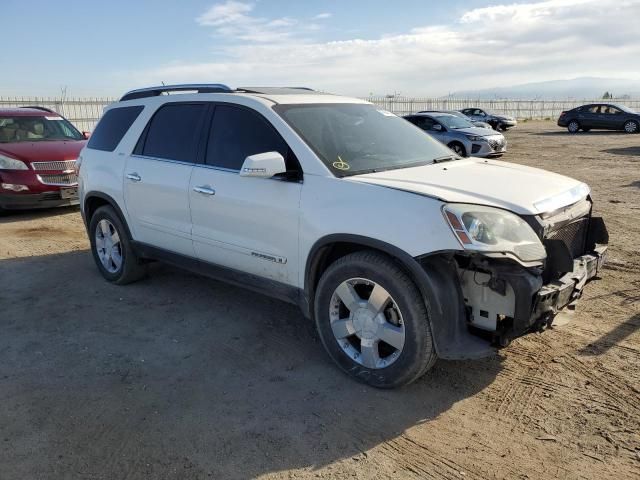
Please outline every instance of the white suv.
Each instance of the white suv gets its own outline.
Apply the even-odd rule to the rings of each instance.
[[[156,87],[132,91],[107,108],[78,161],[81,206],[96,264],[105,279],[121,285],[142,278],[148,261],[161,260],[298,304],[306,316],[314,320],[325,348],[341,369],[376,387],[394,387],[412,382],[426,372],[438,358],[457,359],[486,357],[515,336],[550,325],[556,312],[578,300],[586,282],[595,276],[605,257],[607,235],[603,220],[592,216],[588,186],[575,180],[536,169],[485,159],[463,159],[410,123],[365,101],[291,88],[230,88],[217,84]]]

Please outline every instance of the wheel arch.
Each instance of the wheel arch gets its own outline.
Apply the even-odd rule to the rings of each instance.
[[[454,252],[435,252],[415,258],[405,251],[396,246],[374,238],[351,234],[332,234],[321,238],[312,246],[306,261],[304,288],[305,304],[303,308],[305,315],[312,317],[316,288],[322,274],[332,262],[352,252],[368,249],[377,251],[387,255],[408,274],[419,290],[429,312],[428,320],[433,336],[433,341],[438,357],[445,359],[460,359],[483,358],[496,352],[488,343],[469,333],[466,324],[466,314],[460,285],[453,258]]]
[[[330,234],[316,241],[310,250],[306,260],[304,287],[304,291],[308,307],[304,311],[310,318],[313,314],[313,304],[315,300],[316,288],[322,275],[329,265],[338,259],[353,252],[364,250],[373,250],[378,251],[390,257],[407,273],[417,286],[425,300],[429,303],[437,302],[439,305],[431,305],[431,309],[441,310],[438,299],[433,295],[428,276],[418,261],[405,251],[396,246],[374,238],[352,234]],[[428,320],[433,323],[432,318]]]
[[[104,205],[112,207],[120,218],[126,230],[127,235],[131,238],[133,238],[124,214],[116,201],[110,196],[102,192],[94,191],[90,191],[84,196],[82,214],[86,229],[88,230],[91,219],[96,210]]]

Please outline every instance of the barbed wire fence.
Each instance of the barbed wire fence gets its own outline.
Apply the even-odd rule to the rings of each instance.
[[[514,117],[520,120],[548,119],[553,120],[557,119],[561,112],[587,103],[618,103],[623,104],[635,110],[640,112],[640,99],[574,100],[514,100],[504,99],[496,100],[389,96],[373,96],[362,98],[373,103],[381,108],[399,115],[404,115],[426,110],[459,110],[471,107],[475,107]],[[38,106],[48,108],[64,116],[76,125],[77,129],[89,131],[93,130],[105,107],[118,99],[108,97],[72,98],[62,97],[0,97],[0,108],[12,108],[28,106]]]

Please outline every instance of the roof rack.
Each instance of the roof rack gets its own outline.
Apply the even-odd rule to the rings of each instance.
[[[33,109],[43,111],[50,113],[53,113],[58,114],[55,111],[45,107],[37,106],[22,106],[18,108]]]
[[[233,91],[231,88],[223,84],[181,84],[179,85],[165,85],[132,90],[126,93],[119,101],[123,101],[158,96],[164,93],[184,91],[195,91],[198,93],[229,93]]]

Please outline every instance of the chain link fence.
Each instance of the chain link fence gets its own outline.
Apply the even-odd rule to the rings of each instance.
[[[425,110],[459,110],[470,107],[475,107],[514,117],[518,119],[557,119],[562,111],[571,109],[584,104],[601,102],[612,103],[620,103],[640,112],[640,99],[583,100],[484,100],[441,98],[401,97],[397,96],[375,97],[363,98],[398,115],[403,115]],[[39,106],[51,109],[63,115],[83,131],[91,131],[102,114],[104,107],[116,101],[116,98],[54,98],[32,97],[0,97],[0,108],[7,108],[27,106]]]

